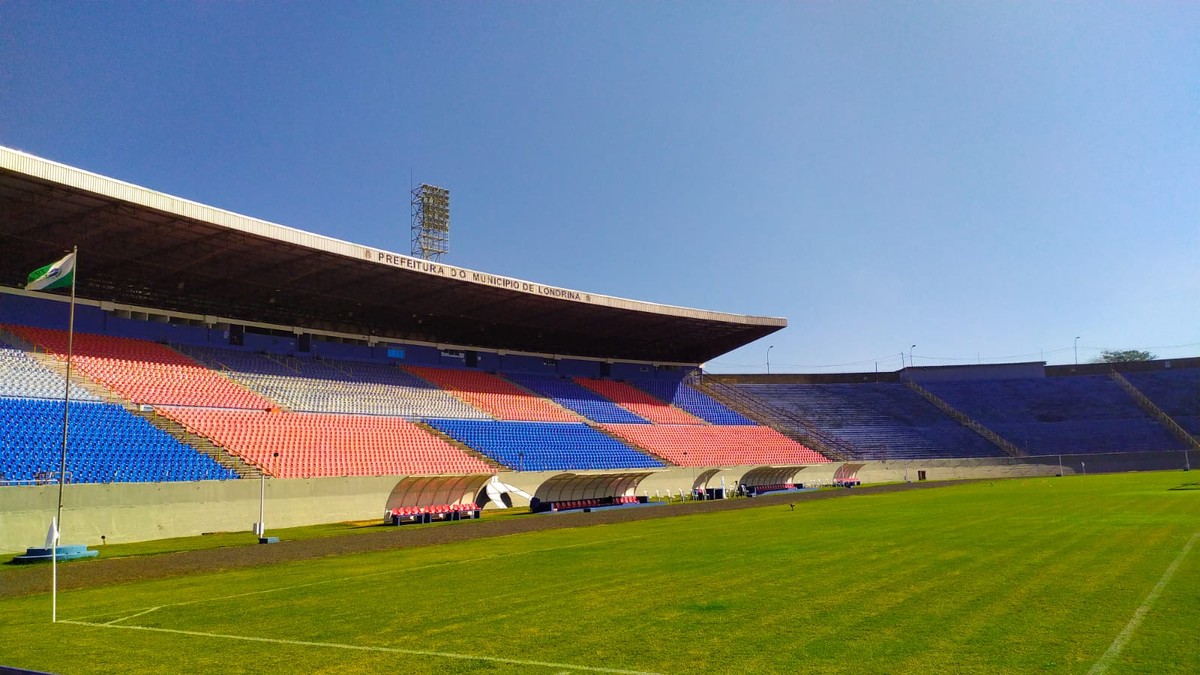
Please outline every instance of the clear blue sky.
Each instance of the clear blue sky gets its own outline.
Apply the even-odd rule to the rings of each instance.
[[[452,190],[451,264],[548,284],[674,305],[789,318],[788,329],[707,364],[715,372],[762,372],[770,344],[772,371],[895,370],[912,343],[916,365],[1013,360],[1073,361],[1076,335],[1082,362],[1106,348],[1147,348],[1165,358],[1200,354],[1200,8],[1196,2],[659,3],[593,2],[434,3],[16,2],[0,2],[0,144],[179,196],[326,235],[408,253],[410,176]]]

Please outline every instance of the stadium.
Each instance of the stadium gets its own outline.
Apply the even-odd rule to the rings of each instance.
[[[893,653],[870,641],[900,624],[910,598],[895,598],[858,569],[776,618],[811,621],[846,599],[881,609],[834,628],[834,654],[817,644],[773,660],[758,634],[785,630],[772,622],[712,647],[661,647],[705,632],[730,603],[773,608],[793,605],[789,593],[754,571],[786,569],[794,552],[780,550],[779,538],[797,535],[773,520],[755,531],[749,514],[805,511],[827,545],[922,566],[919,551],[947,533],[889,521],[884,499],[911,499],[914,520],[952,513],[1008,490],[1006,507],[1034,519],[1049,485],[1083,491],[1087,501],[1121,493],[1133,472],[1157,471],[1153,490],[1177,488],[1200,447],[1200,358],[1060,366],[1040,362],[919,367],[884,373],[722,375],[705,372],[704,363],[787,327],[786,319],[672,306],[537,283],[342,241],[229,212],[0,147],[0,552],[15,554],[40,546],[64,485],[61,526],[65,542],[95,548],[225,533],[247,533],[352,523],[387,532],[389,555],[350,560],[364,579],[388,579],[424,611],[490,594],[486,576],[462,581],[457,594],[402,577],[476,558],[556,556],[554,563],[605,590],[536,588],[537,600],[555,611],[536,620],[507,611],[533,599],[498,595],[466,612],[510,618],[527,633],[493,653],[468,639],[480,629],[455,619],[417,639],[377,642],[354,635],[317,636],[303,625],[257,643],[214,618],[232,609],[220,603],[164,624],[136,622],[134,607],[182,607],[193,600],[161,601],[168,589],[132,590],[127,605],[87,588],[66,616],[158,631],[147,651],[200,635],[229,637],[223,658],[251,660],[260,646],[279,650],[265,664],[301,657],[307,669],[669,672],[702,662],[717,670],[875,669],[920,670],[954,652],[971,672],[1036,669],[1037,654],[1059,653],[1068,673],[1095,662],[1145,594],[1146,583],[1120,586],[1121,608],[1096,635],[1067,650],[1028,635],[1032,651],[1005,662],[1003,639],[972,656],[927,634],[911,652]],[[1158,579],[1169,563],[1196,579],[1193,493],[1183,491],[1171,527],[1153,524],[1129,578]],[[615,653],[593,615],[618,614],[619,592],[653,603],[655,583],[690,609],[664,620],[680,633],[636,649],[636,612]],[[673,548],[703,579],[742,574],[741,600],[698,598],[663,578],[638,540]],[[489,523],[552,523],[550,533],[474,540],[454,550],[407,548],[429,532],[476,531]],[[1091,527],[1081,506],[1066,531],[1041,525],[1019,534],[999,533],[1003,547],[1037,557]],[[277,573],[294,589],[346,576],[333,555],[304,564],[280,558]],[[29,273],[74,250],[72,292],[26,289]],[[966,586],[996,561],[962,553],[955,570],[929,569],[903,583],[920,587],[941,575],[963,573]],[[1197,661],[1168,651],[1177,617],[1143,651],[1164,653],[1153,672]],[[852,518],[831,505],[873,505],[874,530],[846,528]],[[221,598],[253,593],[260,580],[239,572],[224,580]],[[527,646],[553,635],[556,615],[569,644],[544,656]],[[316,591],[290,600],[334,613],[343,601]],[[39,661],[31,648],[8,653],[26,666],[72,670],[71,662]],[[1113,542],[1093,534],[1078,556],[1117,555]],[[359,656],[290,654],[327,643],[360,650]],[[688,538],[720,518],[729,519],[726,539]],[[537,576],[539,565],[491,570],[492,574]],[[362,602],[381,586],[372,582],[345,594]],[[37,596],[21,595],[19,613],[32,617]],[[611,537],[591,542],[593,523],[613,528]],[[935,503],[944,498],[955,490],[969,491],[962,504]],[[909,545],[885,546],[886,532],[902,532]],[[918,491],[921,485],[954,480],[959,487]],[[1174,595],[1174,610],[1187,616],[1185,593]],[[153,659],[130,666],[129,671],[162,667]],[[752,550],[753,566],[729,553]],[[248,620],[288,623],[281,614]],[[680,518],[641,520],[673,510]],[[1113,589],[1093,585],[1094,600]]]

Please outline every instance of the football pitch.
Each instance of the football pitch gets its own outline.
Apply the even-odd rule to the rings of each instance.
[[[56,672],[621,672],[654,673],[717,672],[1200,673],[1200,475],[1183,471],[961,483],[938,488],[787,504],[625,523],[545,531],[426,547],[350,555],[65,592],[58,599],[59,624],[51,624],[49,594],[0,600],[0,665]]]

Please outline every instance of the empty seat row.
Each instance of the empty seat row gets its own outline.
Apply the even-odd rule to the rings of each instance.
[[[582,423],[520,422],[433,419],[425,421],[436,429],[505,466],[521,471],[629,469],[662,467],[662,462]],[[627,425],[649,427],[650,425]]]
[[[435,385],[500,420],[510,420],[556,422],[576,422],[581,420],[578,415],[546,398],[535,394],[498,376],[482,372],[420,366],[404,366],[406,371]]]
[[[542,375],[518,374],[507,374],[507,378],[540,395],[549,398],[589,420],[598,423],[649,423],[649,421],[620,406],[596,392],[569,379]]]
[[[630,383],[671,405],[679,408],[690,414],[711,424],[741,426],[755,425],[755,423],[704,393],[694,389],[682,380],[672,380],[657,379],[653,380],[631,380]]]
[[[846,443],[857,451],[856,458],[880,460],[943,457],[995,457],[1005,455],[999,448],[944,413],[930,402],[900,383],[873,383],[849,384],[737,384],[738,389],[774,407],[805,420],[824,433]]]
[[[655,424],[705,424],[703,420],[689,413],[628,384],[616,381],[585,378],[575,378],[575,382],[603,396],[640,417],[650,421]]]
[[[216,372],[164,345],[148,341],[76,332],[74,336],[72,363],[90,378],[117,392],[132,402],[158,405],[173,405],[257,409],[268,409],[274,406],[271,401],[223,377]],[[8,330],[65,360],[67,351],[67,335],[65,331],[19,326],[7,326]]]
[[[135,482],[221,480],[237,478],[235,473],[119,406],[93,402],[70,402],[68,414],[66,470],[73,482]],[[6,481],[32,481],[59,472],[61,466],[63,402],[55,400],[0,398],[0,473]]]
[[[66,392],[66,382],[63,376],[49,370],[23,351],[0,343],[0,396],[15,397],[61,399]],[[96,401],[100,398],[83,388],[72,382],[70,393],[71,400],[84,401]]]
[[[415,423],[400,418],[289,412],[273,413],[254,411],[161,407],[159,411],[183,425],[190,431],[206,437],[269,474],[284,478],[356,475],[428,475],[494,472],[494,467]]]
[[[1140,408],[1127,392],[1110,377],[1102,375],[1069,376],[981,381],[937,382],[928,384],[929,390],[956,408],[1032,455],[1180,450],[1184,447],[1182,442]]]
[[[556,502],[553,505],[554,510],[560,511],[596,507],[601,506],[604,502],[599,499],[585,499],[581,500],[572,500]]]
[[[603,429],[680,466],[693,466],[779,464],[811,464],[829,462],[827,458],[769,428],[760,426],[701,425],[657,425],[602,425]]]
[[[395,507],[390,510],[390,514],[394,516],[409,516],[433,513],[450,513],[460,511],[476,511],[480,509],[475,503],[456,503],[454,504],[441,504],[422,506],[413,506]]]

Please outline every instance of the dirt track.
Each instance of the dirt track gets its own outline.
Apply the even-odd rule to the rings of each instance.
[[[748,499],[688,503],[662,507],[630,508],[552,515],[536,515],[429,527],[396,527],[365,534],[354,534],[298,541],[282,541],[275,545],[232,547],[137,557],[100,559],[62,564],[59,569],[59,589],[66,590],[103,586],[122,582],[175,577],[346,554],[433,545],[536,531],[635,521],[699,513],[749,508],[784,507],[789,503],[936,487],[946,483],[909,483],[839,490],[771,495]],[[51,591],[51,580],[47,564],[8,567],[0,571],[0,598]]]

